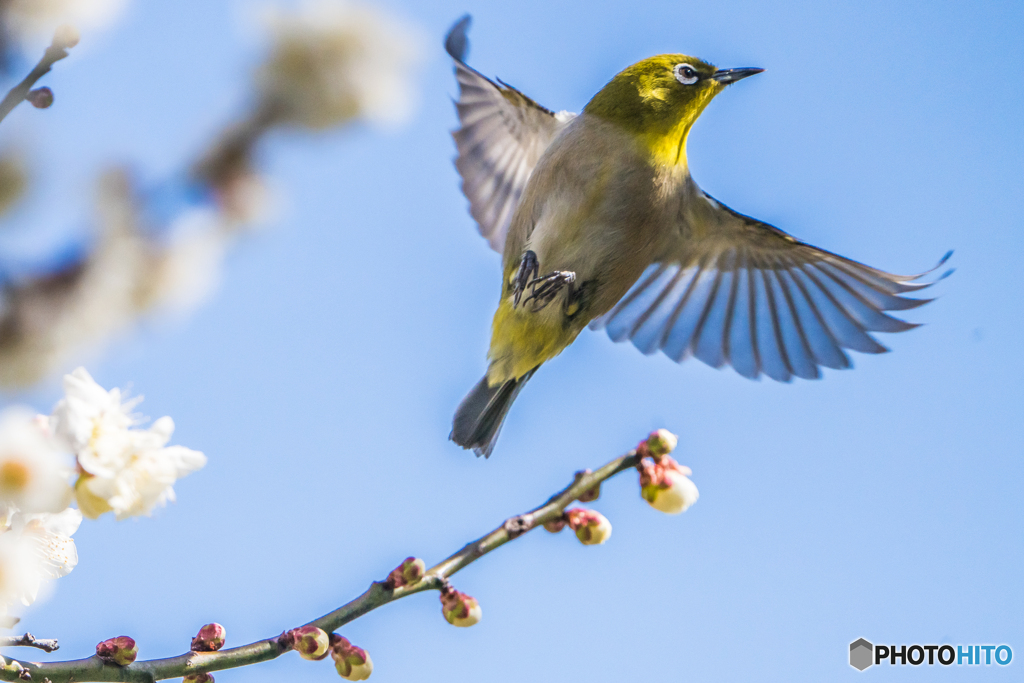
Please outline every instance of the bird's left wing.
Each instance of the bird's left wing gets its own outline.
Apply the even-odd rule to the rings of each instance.
[[[555,113],[541,106],[516,89],[500,81],[492,81],[467,65],[464,60],[468,45],[466,33],[471,18],[467,15],[454,25],[446,38],[445,49],[455,62],[455,73],[459,86],[459,98],[455,103],[461,126],[453,134],[458,152],[455,164],[462,178],[462,189],[470,203],[470,212],[492,248],[501,253],[514,210],[533,169],[549,144],[576,115],[568,112]]]
[[[868,332],[899,332],[918,326],[886,315],[883,311],[912,309],[931,300],[899,296],[928,286],[934,282],[917,282],[925,273],[914,276],[893,275],[799,241],[775,227],[733,211],[698,190],[694,201],[703,202],[708,227],[699,232],[681,230],[659,263],[652,265],[610,311],[593,322],[592,328],[604,327],[615,342],[628,339],[645,354],[660,350],[679,363],[691,355],[716,368],[729,363],[741,376],[756,378],[762,373],[784,383],[795,377],[811,379],[820,377],[819,367],[848,368],[851,364],[844,348],[872,354],[887,351]]]

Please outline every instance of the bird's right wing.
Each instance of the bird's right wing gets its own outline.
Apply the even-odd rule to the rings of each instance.
[[[930,301],[900,296],[933,284],[916,281],[924,275],[904,276],[890,274],[805,243],[768,224],[733,211],[698,190],[693,202],[701,202],[712,227],[697,234],[681,230],[660,261],[650,266],[625,295],[609,312],[592,322],[591,328],[605,328],[613,341],[631,340],[644,354],[661,350],[678,363],[691,355],[716,368],[728,363],[744,377],[756,378],[762,373],[779,381],[820,377],[819,366],[841,369],[851,367],[844,348],[872,354],[887,351],[868,332],[899,332],[918,326],[887,315],[883,311],[912,309]]]
[[[466,32],[471,18],[467,15],[455,24],[446,37],[445,49],[455,62],[455,73],[459,86],[459,98],[455,103],[461,126],[453,134],[458,152],[455,164],[462,178],[462,189],[470,203],[470,213],[477,222],[481,235],[487,239],[491,247],[501,254],[512,215],[533,169],[549,144],[576,115],[568,112],[555,113],[539,105],[518,90],[500,81],[493,82],[463,62],[468,46]]]

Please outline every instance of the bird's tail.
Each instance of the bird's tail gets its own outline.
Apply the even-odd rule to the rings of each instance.
[[[490,386],[486,374],[461,402],[455,414],[450,439],[464,448],[473,449],[476,454],[489,457],[494,447],[504,420],[512,403],[525,384],[535,372],[536,368],[519,379],[513,379],[496,386]]]

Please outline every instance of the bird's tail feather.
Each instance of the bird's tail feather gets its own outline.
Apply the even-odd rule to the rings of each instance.
[[[504,420],[512,403],[525,384],[535,372],[536,368],[519,379],[513,379],[496,386],[491,386],[486,375],[480,380],[459,405],[454,418],[450,439],[464,448],[471,449],[479,456],[489,457],[494,447]]]

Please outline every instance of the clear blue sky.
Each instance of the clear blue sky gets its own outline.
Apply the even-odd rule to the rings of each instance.
[[[203,622],[220,621],[233,645],[265,637],[324,613],[354,596],[411,553],[431,563],[566,484],[575,469],[602,464],[658,426],[680,433],[679,461],[692,466],[702,499],[681,517],[666,517],[641,502],[632,474],[613,480],[595,506],[615,525],[609,544],[584,548],[568,535],[530,534],[457,575],[456,586],[480,599],[485,619],[471,630],[448,627],[432,593],[388,606],[343,630],[375,660],[374,681],[525,680],[835,680],[862,676],[846,664],[848,643],[861,636],[877,643],[1009,643],[1016,653],[1011,669],[950,667],[946,678],[1010,680],[1024,663],[1024,558],[1021,267],[1024,244],[1023,9],[1019,2],[550,2],[392,1],[387,6],[420,26],[430,39],[417,116],[397,134],[358,128],[326,136],[278,135],[262,159],[287,203],[279,221],[231,254],[221,290],[197,314],[180,324],[149,324],[88,365],[100,382],[145,393],[144,413],[174,416],[177,442],[206,452],[210,464],[178,485],[179,502],[149,519],[85,523],[77,536],[81,564],[23,622],[35,635],[61,638],[63,656],[87,656],[102,637],[132,634],[146,658],[181,653]],[[925,327],[882,339],[894,353],[855,357],[856,369],[786,386],[642,354],[590,332],[536,376],[514,407],[493,458],[480,461],[447,441],[452,410],[482,372],[498,277],[498,258],[476,234],[451,163],[454,81],[439,43],[449,24],[467,10],[474,14],[470,62],[553,108],[578,110],[618,70],[653,53],[686,52],[723,66],[761,66],[768,71],[727,90],[708,109],[690,136],[690,167],[703,188],[726,203],[818,245],[893,272],[919,272],[953,247],[956,274],[933,289],[939,300],[907,316]],[[146,177],[159,178],[190,160],[214,131],[240,109],[258,44],[240,20],[249,4],[178,0],[134,3],[121,25],[79,48],[48,77],[58,103],[46,113],[22,107],[0,128],[0,140],[27,139],[46,178],[18,220],[45,236],[84,219],[94,171],[106,162],[131,160]],[[288,657],[217,677],[218,681],[337,680],[331,667]],[[15,399],[48,409],[60,394],[54,381]],[[887,677],[937,675],[895,668],[875,673]]]

